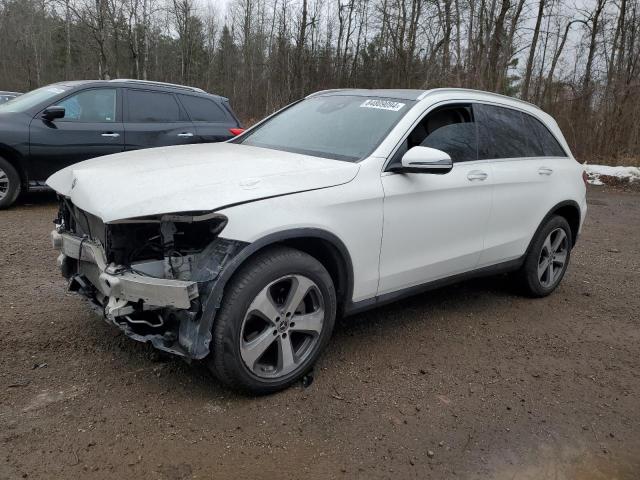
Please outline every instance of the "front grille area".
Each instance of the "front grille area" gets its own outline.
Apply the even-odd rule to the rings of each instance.
[[[58,216],[58,224],[62,221],[65,230],[81,237],[85,236],[93,241],[101,244],[104,249],[108,262],[113,262],[119,265],[128,265],[133,261],[156,259],[163,259],[163,254],[159,223],[121,224],[107,225],[98,217],[77,207],[68,199],[62,198],[60,202],[60,208]]]
[[[63,220],[66,230],[80,236],[85,236],[105,246],[106,242],[106,227],[100,218],[79,208],[67,199],[60,199],[59,219]]]

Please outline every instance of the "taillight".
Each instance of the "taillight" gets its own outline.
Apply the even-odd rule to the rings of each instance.
[[[239,135],[245,131],[245,129],[241,128],[229,128],[229,132],[233,135],[235,136]]]
[[[585,169],[584,171],[583,169],[582,174],[582,178],[585,185],[586,186],[587,186],[589,177]]]

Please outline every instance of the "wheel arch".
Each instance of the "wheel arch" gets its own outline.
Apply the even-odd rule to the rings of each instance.
[[[22,155],[14,149],[4,144],[0,143],[0,157],[1,157],[14,167],[20,177],[22,187],[28,186],[28,173],[24,164]]]
[[[526,253],[528,253],[535,238],[540,230],[553,215],[558,215],[566,219],[571,229],[572,243],[572,247],[575,246],[579,232],[581,216],[581,212],[579,204],[575,201],[571,200],[567,200],[559,203],[552,207],[539,223],[537,228],[528,245]]]
[[[295,228],[273,233],[259,239],[247,245],[224,269],[216,286],[216,290],[225,286],[239,268],[254,256],[265,249],[278,245],[288,246],[304,252],[317,259],[328,271],[334,281],[339,308],[350,300],[353,289],[353,268],[351,258],[347,248],[340,238],[326,230],[315,228]]]
[[[334,282],[338,304],[338,315],[342,314],[345,308],[351,301],[353,289],[353,269],[351,257],[344,243],[334,234],[325,230],[314,228],[296,228],[269,234],[243,247],[236,255],[225,264],[203,305],[203,311],[200,325],[198,331],[204,342],[199,344],[191,358],[202,358],[210,352],[211,332],[218,311],[222,303],[226,286],[240,267],[260,252],[268,248],[276,246],[287,246],[303,251],[320,261],[327,269]]]

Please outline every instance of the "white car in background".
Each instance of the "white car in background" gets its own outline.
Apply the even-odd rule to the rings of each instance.
[[[514,272],[528,294],[539,297],[550,294],[562,279],[586,213],[584,170],[572,155],[554,119],[531,104],[495,94],[461,89],[427,90],[337,90],[318,92],[281,110],[228,143],[159,148],[113,155],[74,165],[49,177],[48,184],[60,194],[60,211],[52,240],[61,253],[58,262],[72,289],[85,294],[106,318],[133,338],[189,359],[206,359],[213,372],[228,385],[259,394],[283,389],[307,373],[330,338],[336,315],[347,315],[460,279],[502,272]]]

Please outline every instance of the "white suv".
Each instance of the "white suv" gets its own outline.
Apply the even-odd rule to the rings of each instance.
[[[347,315],[470,276],[513,271],[528,294],[540,297],[553,292],[563,276],[586,213],[584,174],[553,119],[533,105],[497,94],[457,89],[423,90],[335,90],[316,93],[283,109],[228,143],[160,148],[114,155],[77,164],[50,176],[48,182],[60,195],[60,211],[52,240],[61,253],[58,262],[71,287],[88,297],[104,317],[131,337],[189,359],[206,359],[213,372],[228,385],[257,393],[272,392],[290,385],[308,371],[330,338],[336,315]]]

